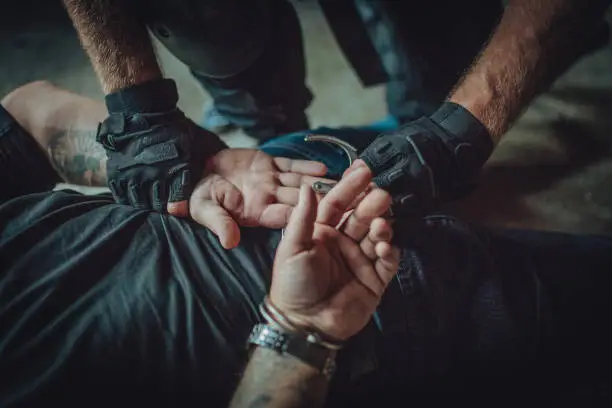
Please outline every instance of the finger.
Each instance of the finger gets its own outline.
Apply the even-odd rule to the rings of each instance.
[[[383,218],[377,218],[372,221],[370,229],[368,233],[368,237],[371,241],[376,243],[381,241],[390,242],[393,237],[393,231],[391,221]]]
[[[381,189],[374,189],[359,203],[351,215],[345,223],[342,230],[344,234],[356,241],[361,241],[367,235],[370,230],[373,220],[385,214],[392,202],[391,196],[385,191]]]
[[[376,253],[375,246],[376,244],[368,236],[362,240],[359,244],[362,251],[368,259],[370,259],[373,263],[378,257]]]
[[[359,195],[362,191],[366,189],[371,179],[368,171],[364,170],[356,170],[347,177],[342,179],[330,192],[325,195],[320,204],[317,218],[317,222],[329,225],[335,227],[341,219],[344,213],[350,205]]]
[[[290,256],[308,250],[312,247],[312,239],[317,207],[314,191],[309,186],[303,185],[300,190],[299,203],[295,208],[287,226],[283,240],[281,242],[281,247],[287,251],[287,255]]]
[[[127,205],[131,205],[127,197],[127,193],[125,189],[125,184],[120,183],[114,180],[109,180],[109,188],[111,191],[115,200],[118,204]]]
[[[190,201],[190,206],[193,206],[203,200],[210,200],[218,204],[231,214],[234,219],[241,219],[244,215],[244,203],[243,196],[240,190],[226,179],[216,174],[211,174],[204,179],[195,189]]]
[[[299,198],[300,191],[299,188],[289,187],[278,187],[275,194],[277,203],[293,206],[297,205]]]
[[[354,243],[351,239],[341,234],[336,242],[348,267],[355,277],[374,297],[378,298],[382,295],[385,285],[376,272],[371,260],[366,257],[359,246]]]
[[[166,203],[167,199],[166,196],[166,192],[164,186],[160,180],[156,180],[152,185],[151,192],[151,196],[150,200],[152,208],[156,211],[160,212],[167,211],[167,207]]]
[[[274,162],[277,167],[280,171],[286,172],[299,173],[306,175],[317,176],[324,176],[327,172],[327,167],[322,163],[313,161],[299,160],[287,159],[289,158],[275,157]]]
[[[236,187],[225,179],[215,174],[211,174],[201,181],[196,188],[189,201],[189,211],[192,218],[197,222],[213,231],[219,238],[224,248],[232,248],[239,244],[240,238],[240,231],[234,219],[239,219],[243,211],[243,202],[242,195]]]
[[[376,251],[378,255],[382,255],[376,260],[375,267],[376,272],[380,279],[384,284],[385,288],[389,284],[398,271],[400,255],[399,249],[390,245],[388,242],[379,242],[376,246]]]
[[[393,236],[393,232],[390,223],[386,220],[382,218],[377,218],[372,221],[368,235],[360,242],[360,246],[365,255],[372,261],[374,261],[379,257],[376,253],[375,247],[378,242],[383,241],[390,242]]]
[[[167,210],[168,214],[178,217],[187,217],[189,214],[189,200],[184,200],[179,202],[171,202],[167,203]]]
[[[370,171],[366,164],[363,160],[359,159],[356,159],[348,169],[346,169],[342,176],[342,177],[346,177],[347,176],[357,169],[362,168],[364,168]]]
[[[210,200],[198,200],[197,204],[192,202],[191,215],[195,221],[208,228],[218,237],[221,244],[225,249],[230,249],[236,247],[240,241],[240,231],[238,226],[234,220],[226,210],[218,204]]]
[[[306,176],[301,174],[295,173],[283,172],[278,174],[278,179],[281,185],[287,187],[295,187],[299,188],[302,184],[306,184],[311,185],[318,181],[326,183],[335,183],[334,180],[320,177]]]
[[[191,171],[188,169],[187,168],[174,176],[170,184],[169,193],[169,202],[178,202],[188,200],[191,193]]]
[[[150,204],[148,201],[147,196],[145,192],[145,188],[141,185],[137,184],[130,180],[127,186],[127,195],[130,203],[134,208],[141,209],[151,209]]]
[[[258,224],[263,227],[277,229],[286,227],[290,219],[292,213],[294,209],[294,206],[285,204],[271,204],[266,207],[263,211],[258,221]]]
[[[393,246],[388,242],[385,241],[375,242],[375,251],[378,258],[388,261],[392,260],[393,252]]]

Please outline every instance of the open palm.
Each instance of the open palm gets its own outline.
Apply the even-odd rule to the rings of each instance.
[[[257,149],[224,149],[211,159],[207,167],[207,174],[197,186],[190,199],[189,210],[191,217],[217,234],[224,248],[234,248],[240,241],[239,226],[260,226],[270,228],[281,228],[286,226],[292,211],[298,201],[300,185],[311,184],[325,174],[327,169],[323,164],[310,161],[275,158]]]
[[[327,206],[334,205],[327,197],[320,202],[318,211],[315,193],[305,187],[300,194],[300,201],[291,219],[276,255],[270,295],[271,301],[297,326],[316,331],[338,340],[344,340],[355,334],[365,326],[376,308],[385,289],[397,270],[398,257],[397,250],[390,247],[391,229],[387,222],[378,217],[378,213],[384,210],[372,204],[372,200],[380,200],[381,194],[373,194],[365,197],[357,208],[379,208],[369,219],[370,228],[356,241],[336,227],[336,222],[329,223],[315,222],[319,213]],[[359,178],[368,181],[363,173],[356,175],[336,187],[341,190],[348,183],[360,183]],[[348,195],[345,199],[348,204],[353,197]]]

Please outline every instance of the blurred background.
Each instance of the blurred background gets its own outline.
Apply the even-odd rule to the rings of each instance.
[[[580,59],[545,93],[536,99],[505,138],[487,165],[480,188],[471,195],[445,209],[463,218],[489,225],[593,233],[612,232],[612,50],[609,45],[603,45]],[[12,2],[11,9],[5,7],[0,15],[0,91],[3,95],[18,86],[34,80],[45,79],[69,90],[101,100],[103,95],[89,61],[80,46],[74,30],[59,1],[30,1]],[[364,88],[340,51],[315,0],[295,2],[304,34],[309,85],[315,97],[308,113],[312,126],[363,125],[386,117],[383,86]],[[200,119],[205,103],[210,99],[189,73],[186,67],[157,43],[158,55],[166,75],[177,80],[180,97],[179,106],[194,120]],[[231,146],[254,147],[255,141],[238,131],[223,136]],[[607,20],[612,21],[612,14],[608,11]]]

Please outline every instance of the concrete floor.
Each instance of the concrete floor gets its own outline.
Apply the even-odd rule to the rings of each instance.
[[[577,63],[555,83],[551,90],[537,99],[509,133],[488,163],[481,187],[471,196],[448,209],[464,218],[491,225],[559,230],[575,232],[612,232],[612,74],[612,48],[608,47],[590,55]],[[36,79],[46,79],[76,92],[96,98],[103,97],[96,79],[69,21],[56,1],[52,1],[33,13],[31,3],[23,2],[18,9],[0,15],[0,93],[4,94],[17,86]],[[299,4],[299,12],[305,36],[309,84],[317,97],[308,112],[313,125],[355,125],[367,123],[385,116],[382,87],[363,89],[338,49],[316,4],[309,2]],[[180,94],[180,106],[191,117],[197,120],[208,97],[188,74],[186,68],[160,47],[159,56],[166,75],[177,80]],[[228,137],[228,142],[234,146],[252,146],[254,142],[244,135],[234,133]]]

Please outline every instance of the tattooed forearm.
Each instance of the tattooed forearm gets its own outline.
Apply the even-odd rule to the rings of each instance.
[[[323,406],[327,391],[327,380],[313,368],[293,357],[280,355],[274,351],[257,348],[253,354],[238,388],[230,405],[233,408],[276,408],[305,407],[314,408]]]
[[[95,130],[64,129],[52,136],[49,142],[48,151],[53,166],[66,182],[79,185],[103,187],[107,185],[106,170],[106,155],[102,146],[95,141]]]

